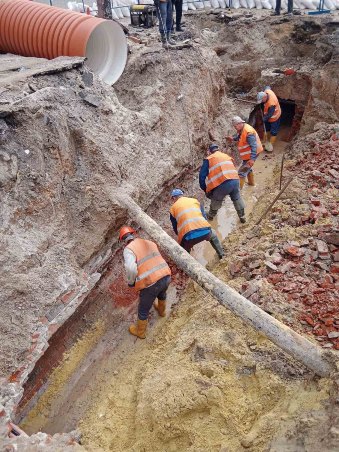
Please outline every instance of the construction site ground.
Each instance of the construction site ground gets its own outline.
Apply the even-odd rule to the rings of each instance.
[[[332,363],[338,362],[339,336],[338,282],[339,268],[338,207],[339,143],[333,131],[338,125],[338,17],[269,17],[262,12],[238,12],[225,15],[201,13],[186,15],[187,27],[182,38],[189,38],[189,46],[178,50],[163,50],[156,29],[133,32],[142,43],[131,43],[127,69],[113,89],[100,83],[86,68],[82,59],[60,59],[50,62],[0,55],[8,70],[0,70],[0,176],[2,196],[2,310],[0,334],[1,419],[9,416],[30,436],[4,440],[4,446],[27,450],[182,451],[333,451],[339,449],[339,376],[320,379],[222,306],[171,263],[173,273],[166,318],[160,319],[152,308],[147,338],[141,341],[128,334],[128,325],[135,319],[137,296],[125,283],[121,246],[117,241],[117,230],[125,222],[135,225],[120,205],[111,201],[105,188],[128,193],[174,238],[169,219],[170,190],[177,185],[209,206],[198,186],[197,173],[210,141],[226,146],[225,136],[231,133],[230,118],[236,114],[250,117],[256,92],[269,84],[282,101],[284,119],[274,154],[263,153],[255,164],[256,187],[244,186],[247,224],[240,225],[230,199],[226,201],[212,224],[223,241],[227,256],[219,262],[208,243],[198,245],[191,254],[221,279],[277,319],[322,347]],[[256,224],[285,183],[289,185],[262,221]],[[297,73],[289,77],[274,70],[293,67]],[[226,149],[237,159],[236,149]]]

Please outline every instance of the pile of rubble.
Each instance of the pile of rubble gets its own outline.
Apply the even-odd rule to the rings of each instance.
[[[282,315],[284,322],[296,329],[302,329],[307,334],[313,334],[321,346],[339,350],[339,230],[337,226],[338,204],[336,193],[339,183],[338,163],[339,141],[328,139],[321,142],[313,142],[313,149],[303,155],[287,168],[288,177],[294,177],[291,187],[281,200],[275,204],[268,219],[254,230],[248,232],[242,248],[228,266],[230,275],[234,278],[240,278],[242,294],[274,315]]]

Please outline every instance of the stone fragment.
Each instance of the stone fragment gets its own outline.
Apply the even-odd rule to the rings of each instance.
[[[328,338],[333,339],[335,339],[339,337],[339,332],[332,331],[327,334]]]
[[[339,260],[339,250],[338,250],[334,252],[333,257],[334,262],[338,262]]]
[[[275,271],[279,270],[278,269],[278,267],[271,262],[269,261],[265,261],[265,263],[266,267],[267,267],[272,270]]]
[[[79,95],[83,100],[87,104],[96,108],[100,107],[101,103],[101,101],[99,97],[85,92],[80,92]]]
[[[330,268],[330,272],[336,274],[338,274],[339,272],[339,263],[333,263]]]
[[[327,244],[331,244],[337,246],[339,246],[339,233],[330,233],[332,234],[327,234],[323,237],[324,241],[326,241]]]
[[[334,169],[330,169],[328,172],[334,179],[339,180],[339,172]]]
[[[5,134],[8,130],[9,128],[6,122],[4,121],[6,120],[0,119],[0,136],[5,135]]]
[[[319,254],[319,258],[322,259],[328,259],[330,256],[329,250],[327,245],[326,242],[325,242],[321,240],[315,240],[316,247]]]
[[[275,253],[270,256],[270,260],[273,264],[278,265],[282,263],[283,259],[283,258],[279,253]]]

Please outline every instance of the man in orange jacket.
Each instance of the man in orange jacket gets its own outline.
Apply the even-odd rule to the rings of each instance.
[[[207,197],[211,200],[210,209],[207,215],[208,220],[213,219],[222,205],[224,199],[229,195],[241,222],[245,224],[245,206],[240,191],[239,176],[232,159],[229,155],[220,151],[217,144],[213,143],[209,146],[208,155],[204,160],[199,173],[199,184],[201,189],[205,192]]]
[[[264,91],[257,93],[257,103],[259,104],[264,103],[263,117],[265,128],[266,133],[263,141],[269,143],[265,145],[266,151],[271,152],[273,151],[273,146],[276,141],[278,132],[280,127],[281,109],[278,98],[275,94],[270,88],[271,87],[266,87]]]
[[[246,176],[248,180],[248,184],[254,186],[255,184],[253,170],[252,168],[259,154],[264,150],[259,137],[255,129],[248,124],[239,116],[232,117],[232,124],[238,133],[234,136],[228,136],[226,137],[229,142],[237,142],[237,145],[240,157],[242,160],[242,165],[238,171],[240,179],[240,188],[242,189],[244,185]]]
[[[206,215],[203,207],[197,199],[185,197],[183,191],[177,188],[171,191],[172,200],[174,201],[170,209],[170,218],[174,232],[178,237],[178,242],[186,251],[190,252],[194,245],[206,240],[209,241],[220,259],[224,256],[224,251],[220,242],[215,232],[206,219]]]
[[[166,292],[171,280],[171,271],[168,265],[161,255],[157,246],[154,242],[136,237],[136,231],[132,228],[128,226],[123,226],[120,230],[119,239],[125,242],[126,246],[123,253],[128,285],[135,288],[139,293],[138,319],[136,325],[129,326],[129,332],[133,335],[138,337],[144,340],[148,321],[149,312],[156,298],[159,300],[154,306],[160,316],[164,317],[166,308]]]

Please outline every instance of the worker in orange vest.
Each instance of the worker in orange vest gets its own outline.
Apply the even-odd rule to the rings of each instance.
[[[171,193],[172,200],[174,201],[170,209],[170,218],[174,232],[178,237],[178,243],[189,253],[195,244],[199,243],[206,240],[209,241],[220,259],[224,256],[224,251],[220,242],[215,232],[206,219],[206,215],[203,207],[196,198],[185,197],[181,189],[175,188]]]
[[[257,93],[257,103],[259,104],[263,103],[264,105],[263,118],[265,126],[265,131],[264,142],[268,143],[264,145],[267,152],[272,152],[275,141],[276,143],[277,136],[280,126],[281,108],[277,97],[270,87],[266,87],[264,91]]]
[[[252,168],[259,154],[263,151],[263,147],[259,137],[255,129],[248,124],[239,116],[232,117],[232,124],[238,133],[234,136],[228,136],[226,137],[229,142],[237,142],[237,145],[240,157],[242,160],[242,165],[238,171],[240,179],[240,187],[242,190],[247,176],[248,184],[254,186],[255,184],[253,170]]]
[[[129,333],[142,339],[146,338],[145,334],[147,327],[149,311],[157,297],[158,301],[153,305],[160,316],[164,317],[166,308],[166,292],[171,280],[171,271],[168,265],[161,255],[157,246],[154,242],[136,237],[136,231],[132,228],[128,226],[123,226],[120,230],[119,239],[124,242],[126,246],[123,253],[128,285],[135,288],[139,293],[138,317],[137,324],[129,326]]]
[[[207,197],[211,200],[210,208],[207,217],[209,220],[213,219],[222,205],[224,199],[229,195],[241,222],[245,224],[245,205],[240,192],[239,176],[231,157],[225,153],[219,151],[219,146],[214,143],[209,146],[208,155],[204,160],[199,175],[199,184],[201,189],[205,192]]]

